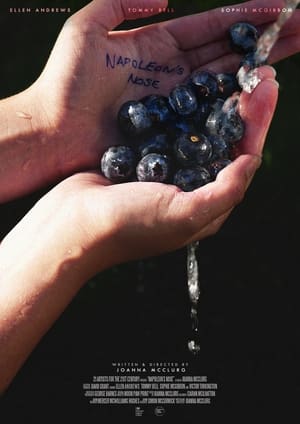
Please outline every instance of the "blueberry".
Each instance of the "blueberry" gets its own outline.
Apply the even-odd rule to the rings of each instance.
[[[227,159],[219,159],[214,161],[209,164],[209,172],[213,180],[217,177],[218,173],[232,162],[231,160]]]
[[[170,91],[169,96],[158,94],[150,94],[137,101],[131,100],[124,103],[118,113],[118,123],[121,131],[128,138],[134,139],[135,146],[134,151],[124,153],[125,146],[114,147],[105,152],[101,161],[101,167],[104,174],[114,182],[131,181],[147,181],[167,183],[173,180],[182,190],[189,191],[201,186],[215,179],[219,171],[238,155],[238,143],[244,135],[245,125],[237,109],[241,89],[238,78],[240,74],[227,73],[215,73],[209,70],[196,70],[184,81],[177,85]],[[229,31],[232,47],[245,56],[241,64],[250,68],[257,66],[255,53],[257,48],[258,30],[252,25],[242,21],[231,26]]]
[[[154,124],[163,124],[172,118],[173,112],[170,107],[167,97],[160,95],[150,95],[141,99],[141,101],[146,107],[149,113],[151,119]]]
[[[223,98],[224,99],[230,96],[235,92],[237,91],[241,91],[241,89],[239,85],[235,74],[233,73],[218,73],[216,77],[218,82],[219,94],[219,96]]]
[[[138,146],[138,150],[140,157],[146,156],[147,154],[152,153],[158,153],[163,154],[165,155],[169,153],[171,148],[167,133],[158,133],[152,135],[148,137]]]
[[[205,100],[199,102],[198,107],[194,114],[193,114],[191,118],[197,130],[201,130],[204,126],[209,114],[211,110],[211,106],[209,102]]]
[[[175,151],[175,156],[178,162],[182,166],[189,167],[195,165],[201,165],[205,163],[210,159],[212,152],[212,147],[210,143],[206,137],[202,134],[182,133],[175,141],[174,147]]]
[[[173,180],[173,184],[174,184],[184,191],[192,191],[210,182],[211,178],[210,174],[206,168],[202,167],[195,167],[193,168],[179,169],[174,176]]]
[[[258,35],[258,31],[254,25],[244,22],[240,22],[232,25],[229,30],[229,35],[232,49],[238,53],[244,54],[255,51],[257,46]]]
[[[178,85],[170,92],[169,99],[169,103],[175,112],[180,115],[186,116],[191,114],[196,111],[198,105],[196,96],[192,89],[187,85]]]
[[[228,113],[237,112],[238,108],[238,105],[240,96],[240,92],[235,92],[234,94],[229,97],[225,99],[222,109],[223,112]]]
[[[218,111],[222,109],[224,105],[225,101],[224,99],[218,97],[218,98],[215,99],[210,105],[212,111]]]
[[[210,135],[220,136],[220,132],[221,126],[222,117],[224,114],[221,109],[216,109],[218,110],[213,110],[209,115],[206,122],[205,126],[206,132]]]
[[[126,146],[112,146],[105,151],[102,157],[101,162],[101,168],[103,175],[111,181],[118,183],[130,180],[130,179],[134,174],[137,160],[134,151],[130,147]]]
[[[208,136],[208,139],[212,146],[212,152],[211,161],[215,161],[219,159],[228,159],[230,156],[230,147],[228,143],[222,138],[218,136],[210,135],[212,136]]]
[[[146,107],[143,103],[136,101],[126,101],[121,107],[118,113],[118,121],[119,127],[126,135],[135,136],[139,135],[145,132],[151,128],[152,124],[151,118],[149,113]]]
[[[222,122],[220,134],[226,142],[231,143],[231,144],[236,143],[242,139],[244,135],[245,129],[245,125],[242,119],[238,113],[239,112],[232,112],[224,114]]]
[[[136,171],[138,181],[149,182],[167,182],[169,178],[170,174],[171,163],[169,158],[165,155],[154,153],[150,153],[142,158],[139,162],[137,166]]]
[[[232,110],[226,113],[221,110],[217,111],[213,111],[209,116],[206,123],[206,129],[209,134],[218,136],[224,139],[225,142],[230,143],[235,143],[241,140],[244,134],[245,128],[244,123],[238,112]]]
[[[219,89],[218,82],[216,76],[216,74],[210,71],[195,71],[191,76],[190,80],[191,80],[192,85],[195,87],[197,95],[201,98],[205,97],[210,98],[214,98],[218,93]]]
[[[196,131],[196,126],[193,118],[186,118],[177,115],[176,118],[168,122],[167,127],[167,131],[170,136],[170,138],[176,137],[182,133],[195,133]]]

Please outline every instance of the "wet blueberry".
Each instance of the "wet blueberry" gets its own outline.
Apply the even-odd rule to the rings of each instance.
[[[207,137],[212,146],[212,152],[211,161],[215,161],[219,159],[228,159],[230,156],[230,147],[228,143],[223,139],[218,136],[212,135]]]
[[[187,118],[180,116],[177,115],[176,118],[168,122],[167,127],[167,131],[170,136],[170,138],[172,138],[176,137],[182,133],[195,133],[196,131],[196,127],[193,118]]]
[[[219,159],[210,163],[208,169],[211,176],[213,180],[217,177],[218,173],[232,162],[231,160],[227,159]]]
[[[186,191],[193,190],[215,179],[218,172],[238,155],[237,143],[244,136],[245,126],[237,107],[241,90],[237,78],[242,81],[238,74],[228,73],[217,73],[207,70],[195,71],[183,82],[175,86],[170,92],[168,97],[158,94],[150,94],[137,101],[128,101],[122,105],[118,113],[118,123],[121,131],[135,142],[135,152],[128,153],[125,146],[114,147],[104,153],[101,163],[102,172],[114,182],[137,181],[170,182],[175,173],[174,183]],[[258,33],[255,27],[245,22],[240,22],[231,26],[230,35],[233,48],[245,56],[242,62],[245,67],[252,68],[257,65],[255,55]]]
[[[245,129],[245,125],[240,115],[236,112],[231,112],[223,115],[223,119],[221,124],[221,128],[220,135],[226,142],[231,143],[231,144],[236,143],[242,139],[244,135]]]
[[[230,96],[235,92],[237,91],[241,91],[241,89],[239,85],[235,74],[233,73],[218,73],[216,77],[218,82],[219,92],[219,96],[223,98],[224,99]]]
[[[210,135],[212,135],[219,136],[221,125],[221,118],[223,114],[222,109],[216,109],[218,110],[213,110],[209,115],[206,122],[205,126],[206,132]]]
[[[155,153],[150,153],[142,158],[139,162],[136,169],[136,173],[138,181],[149,182],[167,182],[169,178],[171,169],[171,161],[167,156]]]
[[[152,124],[151,118],[149,113],[146,107],[143,103],[136,101],[126,101],[121,107],[118,113],[118,120],[119,128],[127,135],[136,136],[144,133],[151,128]]]
[[[165,155],[169,153],[171,148],[167,133],[157,133],[159,134],[154,134],[148,137],[138,146],[138,150],[140,157],[146,156],[147,154],[152,153],[158,153],[163,154]]]
[[[216,74],[210,71],[195,71],[191,76],[190,80],[192,84],[195,88],[197,94],[200,98],[205,97],[209,98],[213,98],[217,96],[219,89],[217,78],[216,79]]]
[[[174,146],[174,150],[175,156],[178,162],[182,166],[189,167],[195,165],[202,165],[206,163],[210,158],[212,154],[212,147],[210,143],[206,137],[202,134],[198,134],[182,133],[176,140]]]
[[[209,115],[211,111],[211,106],[209,102],[205,100],[204,100],[200,102],[199,101],[198,107],[194,114],[193,114],[191,119],[194,124],[196,129],[198,130],[202,130]]]
[[[141,101],[146,107],[148,111],[152,121],[155,124],[163,124],[170,120],[174,114],[169,104],[167,97],[160,95],[150,95],[141,99]]]
[[[243,121],[238,112],[234,111],[230,111],[226,113],[221,110],[217,111],[213,111],[209,116],[206,123],[206,129],[210,135],[215,135],[221,137],[225,142],[230,143],[235,143],[241,140],[244,134],[245,126]]]
[[[247,71],[267,64],[267,60],[263,61],[258,61],[255,54],[255,51],[247,54],[243,57],[240,63],[239,67],[245,67]]]
[[[134,151],[130,147],[126,146],[112,146],[105,151],[102,157],[101,162],[101,168],[102,172],[106,178],[113,182],[119,183],[121,182],[128,181],[134,174],[137,160]]]
[[[195,167],[193,168],[179,169],[174,176],[173,180],[173,184],[174,184],[184,191],[192,191],[210,182],[211,178],[210,174],[206,168],[202,167]]]
[[[211,109],[211,111],[218,111],[222,109],[224,105],[225,102],[224,99],[220,98],[216,98],[210,105]]]
[[[196,111],[198,105],[196,96],[193,90],[187,85],[177,85],[170,93],[169,98],[169,102],[172,108],[177,114],[185,116],[190,115]]]
[[[229,31],[230,40],[232,49],[238,53],[244,54],[255,51],[257,46],[258,35],[258,31],[254,25],[244,22],[234,23],[230,28]]]

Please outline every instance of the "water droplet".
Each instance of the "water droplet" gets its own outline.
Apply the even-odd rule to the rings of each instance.
[[[250,70],[246,68],[248,67],[242,66],[239,70],[237,74],[237,77],[239,84],[244,91],[248,93],[252,93],[253,91],[261,81],[259,77],[258,70],[257,68]]]
[[[196,255],[196,250],[198,246],[198,242],[194,243],[190,243],[187,247],[187,271],[188,287],[190,299],[192,303],[197,303],[200,293],[198,277],[198,265]]]
[[[200,346],[199,344],[194,341],[196,340],[190,340],[188,343],[188,348],[191,353],[195,355],[197,355],[200,351]]]
[[[191,315],[192,327],[193,331],[198,332],[199,323],[197,310],[196,308],[192,306],[191,311]]]

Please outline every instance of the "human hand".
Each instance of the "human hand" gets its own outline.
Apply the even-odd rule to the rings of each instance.
[[[192,192],[183,192],[173,185],[136,182],[112,185],[98,172],[87,172],[74,175],[63,181],[42,198],[5,238],[0,246],[0,339],[5,342],[0,343],[0,366],[3,371],[0,380],[0,393],[5,390],[34,347],[86,281],[94,274],[117,263],[171,251],[195,240],[199,240],[216,232],[234,207],[242,198],[260,162],[260,155],[277,100],[277,87],[272,69],[265,67],[260,69],[262,81],[251,94],[241,93],[240,112],[246,124],[246,133],[241,145],[240,156],[219,173],[216,180]]]
[[[45,217],[63,209],[69,214],[67,226],[63,223],[59,232],[62,235],[70,225],[73,239],[72,245],[79,246],[84,258],[84,272],[88,273],[87,278],[103,269],[118,263],[143,257],[155,255],[181,247],[192,241],[201,239],[215,233],[223,223],[233,208],[243,197],[252,177],[261,160],[261,154],[266,135],[276,106],[278,86],[274,79],[273,69],[263,66],[260,70],[262,81],[252,94],[242,93],[240,101],[240,113],[246,125],[245,137],[240,143],[240,156],[217,176],[217,180],[189,193],[183,192],[173,185],[151,183],[133,182],[113,185],[97,171],[77,174],[65,180],[59,184],[39,202],[36,215],[32,222],[45,221]],[[51,235],[59,244],[60,236]],[[30,232],[36,233],[34,225]],[[26,239],[20,232],[19,238]]]
[[[122,142],[115,123],[118,109],[123,102],[130,99],[138,99],[155,91],[165,95],[177,83],[182,81],[196,68],[207,68],[217,71],[235,71],[241,58],[230,52],[226,33],[230,24],[239,19],[239,15],[232,13],[222,13],[220,9],[159,23],[128,31],[110,31],[125,19],[134,19],[142,15],[129,12],[129,7],[134,7],[135,3],[129,0],[112,2],[108,0],[95,0],[70,18],[63,27],[49,60],[41,76],[31,88],[42,103],[41,110],[46,111],[48,121],[55,128],[54,136],[58,141],[51,144],[55,150],[57,173],[60,178],[80,170],[99,167],[99,158],[107,146]],[[298,12],[288,22],[269,60],[274,62],[298,51],[300,46],[300,17]],[[252,12],[251,6],[268,6],[268,1],[256,0],[242,4],[250,10],[242,17],[259,26],[267,24],[269,20],[276,17],[272,14]],[[165,7],[167,2],[164,0],[140,1],[139,6],[149,9],[153,6],[154,12],[160,7]],[[136,76],[144,80],[149,79],[156,82],[147,87],[133,83]],[[135,69],[139,65],[143,68],[148,66],[148,70]],[[278,0],[274,6],[283,4],[283,0]],[[168,67],[169,72],[162,72],[163,67]]]

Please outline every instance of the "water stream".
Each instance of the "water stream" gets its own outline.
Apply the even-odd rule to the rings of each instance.
[[[191,318],[193,337],[188,342],[188,348],[191,353],[195,355],[200,352],[199,324],[198,311],[200,292],[200,285],[198,263],[196,254],[197,252],[198,242],[193,242],[187,246],[187,281],[191,307]],[[255,63],[259,66],[265,63],[274,45],[278,39],[281,29],[294,12],[298,4],[300,4],[300,0],[285,0],[285,4],[286,6],[279,15],[276,21],[269,26],[259,38],[254,58],[255,58]],[[257,68],[251,69],[242,66],[237,75],[240,85],[244,91],[251,93],[260,82],[260,80],[257,72]]]
[[[266,62],[269,56],[271,51],[279,37],[280,32],[282,28],[286,22],[292,15],[300,2],[300,0],[285,0],[285,8],[283,8],[276,21],[267,27],[267,28],[260,37],[257,43],[257,49],[254,55],[254,63],[260,66]],[[261,81],[257,71],[257,67],[253,69],[243,65],[237,73],[237,77],[240,85],[244,91],[251,93],[255,88]]]
[[[198,303],[200,295],[200,289],[198,269],[198,263],[196,253],[199,242],[192,242],[187,247],[187,271],[188,289],[191,305],[191,317],[193,337],[188,343],[188,348],[191,353],[196,354],[200,351],[199,334],[198,306]]]

